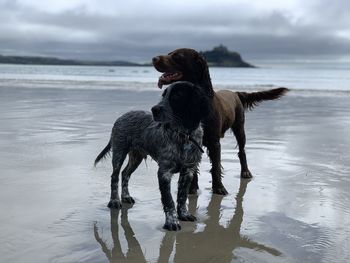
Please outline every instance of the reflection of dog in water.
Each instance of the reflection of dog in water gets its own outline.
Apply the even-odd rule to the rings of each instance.
[[[207,209],[208,218],[203,221],[205,227],[203,231],[195,233],[195,224],[192,231],[188,232],[177,232],[179,233],[166,232],[160,246],[158,263],[168,262],[174,248],[174,262],[178,263],[189,262],[207,262],[210,258],[217,262],[231,262],[234,258],[233,251],[237,248],[246,248],[266,252],[274,256],[278,256],[282,254],[277,250],[258,243],[240,234],[241,225],[243,221],[243,214],[244,214],[242,202],[249,180],[245,179],[241,179],[239,191],[236,196],[236,206],[235,211],[231,219],[225,227],[219,224],[222,196],[213,195]],[[136,262],[147,262],[143,254],[140,244],[136,239],[133,231],[127,219],[127,210],[123,208],[121,218],[121,225],[124,231],[126,240],[128,245],[128,252],[124,255],[121,249],[118,233],[119,229],[118,220],[118,211],[111,211],[111,232],[114,246],[110,250],[104,241],[100,238],[96,224],[94,227],[94,233],[96,241],[100,244],[102,250],[110,262],[127,262],[127,260],[132,258]],[[189,210],[195,211],[197,204],[197,197],[190,198]],[[221,260],[214,260],[219,258]]]
[[[140,245],[138,241],[135,237],[135,235],[128,221],[127,215],[128,209],[123,207],[121,210],[121,225],[124,231],[128,246],[128,251],[125,255],[123,254],[118,234],[119,232],[119,224],[118,220],[119,214],[119,210],[114,209],[110,210],[111,220],[111,233],[113,241],[113,248],[109,249],[105,241],[99,236],[98,228],[96,224],[94,226],[94,235],[96,240],[100,245],[103,252],[106,256],[110,262],[116,262],[120,263],[125,262],[132,258],[138,261],[135,262],[147,262],[144,256]]]

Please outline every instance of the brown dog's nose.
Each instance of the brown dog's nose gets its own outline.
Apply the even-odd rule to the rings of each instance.
[[[157,63],[160,59],[160,57],[158,56],[155,57],[154,56],[152,60],[153,64]]]

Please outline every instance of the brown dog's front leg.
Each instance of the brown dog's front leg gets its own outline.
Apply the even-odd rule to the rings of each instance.
[[[227,195],[228,193],[224,186],[223,185],[221,179],[221,148],[220,141],[218,140],[214,142],[211,142],[208,146],[209,157],[211,161],[212,165],[211,173],[212,175],[212,185],[213,193],[216,194],[223,195]]]
[[[240,161],[241,167],[241,178],[252,178],[252,175],[248,168],[247,164],[245,151],[244,149],[240,149],[238,156]]]
[[[198,175],[199,171],[197,170],[196,170],[193,175],[193,179],[192,179],[189,191],[189,194],[197,194],[197,190],[199,189],[198,180]]]

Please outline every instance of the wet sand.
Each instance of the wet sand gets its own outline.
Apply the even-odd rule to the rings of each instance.
[[[225,175],[223,181],[230,194],[224,197],[213,195],[210,188],[210,163],[205,155],[201,164],[199,184],[201,189],[199,195],[189,197],[189,209],[199,220],[194,223],[182,223],[182,230],[175,233],[162,230],[164,220],[156,176],[157,166],[154,161],[149,160],[134,173],[130,181],[130,191],[137,203],[132,207],[125,205],[121,211],[111,211],[107,208],[111,169],[110,158],[93,169],[93,160],[107,142],[115,119],[121,114],[132,109],[148,109],[158,101],[161,91],[115,91],[13,88],[0,87],[0,223],[0,262],[177,262],[350,262],[350,163],[350,94],[345,92],[338,93],[293,91],[286,97],[278,101],[264,103],[246,115],[247,151],[248,164],[254,176],[252,180],[239,180],[240,171],[235,139],[229,132],[222,141],[222,156]],[[173,181],[173,195],[177,180],[176,175]]]

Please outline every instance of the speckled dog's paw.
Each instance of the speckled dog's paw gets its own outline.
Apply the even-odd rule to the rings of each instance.
[[[122,205],[120,201],[121,200],[111,199],[108,204],[109,209],[110,208],[117,209],[121,209]]]
[[[179,222],[175,213],[170,213],[172,214],[166,214],[166,221],[163,227],[165,229],[171,231],[176,231],[181,230],[181,226],[180,226]]]
[[[177,223],[175,222],[171,222],[173,223],[167,222],[166,222],[163,227],[163,229],[165,229],[171,231],[176,231],[181,230],[181,227],[178,221]]]

